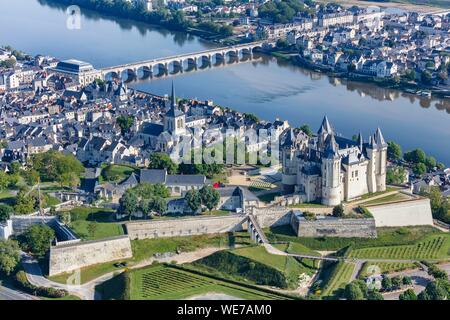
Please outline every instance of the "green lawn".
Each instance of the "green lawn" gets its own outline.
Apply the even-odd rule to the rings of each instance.
[[[300,243],[294,242],[287,242],[289,243],[276,244],[272,245],[282,251],[293,254],[299,254],[315,256],[320,256],[320,253],[309,248],[305,246]]]
[[[133,260],[138,261],[152,257],[155,253],[174,252],[178,249],[182,252],[194,251],[201,248],[212,247],[227,248],[232,247],[235,245],[245,245],[250,243],[251,241],[247,233],[238,232],[240,233],[226,234],[201,235],[186,237],[177,237],[152,239],[132,240]]]
[[[368,272],[371,270],[377,270],[377,272],[386,273],[400,271],[417,268],[416,264],[412,263],[390,262],[366,262],[363,266],[359,273],[358,278],[362,278],[363,279],[371,274],[368,274],[374,271]],[[379,269],[373,269],[373,266],[377,267]],[[372,267],[369,269],[367,268]]]
[[[14,205],[15,197],[9,191],[5,191],[0,193],[0,203],[6,204],[11,206]]]
[[[74,232],[84,240],[96,240],[120,235],[124,234],[123,228],[120,223],[112,222],[112,218],[115,212],[114,210],[102,208],[78,207],[70,210],[71,221],[69,225]],[[90,225],[96,226],[91,229]]]
[[[367,206],[371,205],[375,205],[387,203],[396,202],[405,200],[410,199],[409,197],[403,194],[399,193],[394,193],[396,194],[387,195],[387,196],[372,200],[362,203],[362,205]]]
[[[323,297],[324,296],[332,296],[336,294],[338,290],[344,288],[346,284],[350,282],[352,274],[354,270],[355,266],[353,263],[342,262],[338,262],[334,267],[332,271],[330,272],[329,277],[325,282],[321,293]]]
[[[101,174],[102,180],[114,182],[119,182],[124,180],[130,176],[133,172],[136,172],[136,168],[124,165],[109,165],[104,168],[103,169]]]
[[[381,191],[372,193],[368,193],[361,196],[361,199],[369,199],[373,197],[381,195],[387,193],[397,190],[399,190],[399,188],[393,187],[386,187],[386,189],[385,191]]]
[[[294,258],[290,256],[276,255],[268,253],[263,246],[254,246],[250,247],[247,247],[231,250],[232,253],[238,255],[242,256],[266,265],[276,269],[284,274],[290,287],[296,286],[298,280],[299,274],[305,273],[310,275],[314,272],[313,268],[313,264],[307,263],[309,262],[301,263]]]
[[[284,297],[258,290],[255,288],[250,288],[200,275],[183,270],[176,269],[165,266],[153,266],[131,271],[131,300],[169,300],[186,299],[198,295],[210,293],[220,293],[243,299],[254,300],[281,299],[285,299]]]
[[[402,245],[378,247],[365,248],[353,250],[349,253],[349,257],[374,259],[418,259],[416,260],[425,259],[446,259],[450,257],[450,234],[441,234],[439,235],[431,235],[426,237],[426,238],[411,245]]]

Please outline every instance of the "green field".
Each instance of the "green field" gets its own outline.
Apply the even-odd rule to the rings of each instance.
[[[383,273],[388,273],[400,271],[417,268],[417,265],[413,263],[399,262],[365,262],[358,275],[358,278],[362,278],[362,279],[370,275],[368,270],[369,266],[375,266],[379,268],[379,272]]]
[[[113,210],[102,208],[98,208],[78,207],[80,208],[75,208],[70,211],[70,217],[71,221],[69,224],[70,228],[81,238],[84,240],[96,240],[125,234],[121,223],[111,222],[115,211]]]
[[[186,271],[164,266],[153,266],[131,271],[131,300],[169,300],[184,299],[199,295],[210,293],[220,293],[243,299],[254,300],[265,299],[283,299],[283,297],[278,295],[260,291],[255,288],[250,288],[196,274]]]
[[[329,272],[327,280],[325,279],[321,294],[323,296],[332,296],[336,294],[338,290],[344,288],[346,284],[351,281],[351,277],[355,267],[354,263],[341,262],[337,262],[332,268]]]
[[[428,236],[427,238],[412,245],[389,246],[366,248],[353,250],[349,253],[349,257],[374,259],[418,259],[416,260],[425,259],[445,259],[450,257],[449,248],[450,250],[450,235],[446,234],[436,235]]]

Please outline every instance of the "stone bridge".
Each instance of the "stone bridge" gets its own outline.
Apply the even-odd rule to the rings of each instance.
[[[126,79],[143,79],[154,76],[165,76],[171,74],[175,74],[193,70],[202,69],[213,66],[218,66],[245,61],[251,61],[254,57],[254,53],[272,47],[275,43],[267,42],[254,42],[233,46],[211,49],[193,53],[189,53],[143,61],[135,62],[116,66],[108,67],[100,69],[101,73],[103,79],[110,77]]]

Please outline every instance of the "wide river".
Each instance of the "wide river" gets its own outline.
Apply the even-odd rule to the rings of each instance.
[[[260,60],[201,71],[185,73],[177,76],[129,84],[137,88],[161,95],[169,93],[171,80],[175,82],[177,96],[187,98],[212,99],[215,103],[245,112],[251,112],[266,120],[287,119],[294,127],[306,123],[316,130],[323,116],[327,114],[336,131],[348,137],[361,131],[366,138],[378,128],[382,128],[386,140],[394,140],[401,144],[404,150],[418,147],[450,166],[450,99],[432,100],[374,86],[332,78],[278,61],[274,58],[265,58]],[[196,37],[149,26],[143,24],[101,16],[82,9],[81,30],[67,30],[65,8],[40,0],[2,0],[0,8],[0,44],[9,45],[32,54],[51,55],[61,59],[74,58],[90,62],[97,68],[148,59],[203,50],[213,46]]]

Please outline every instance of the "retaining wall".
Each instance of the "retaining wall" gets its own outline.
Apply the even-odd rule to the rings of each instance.
[[[129,237],[125,235],[101,240],[81,242],[78,243],[62,244],[56,246],[52,246],[50,250],[49,267],[49,275],[51,276],[57,274],[73,271],[86,266],[103,263],[116,260],[126,259],[132,257],[131,243]]]

